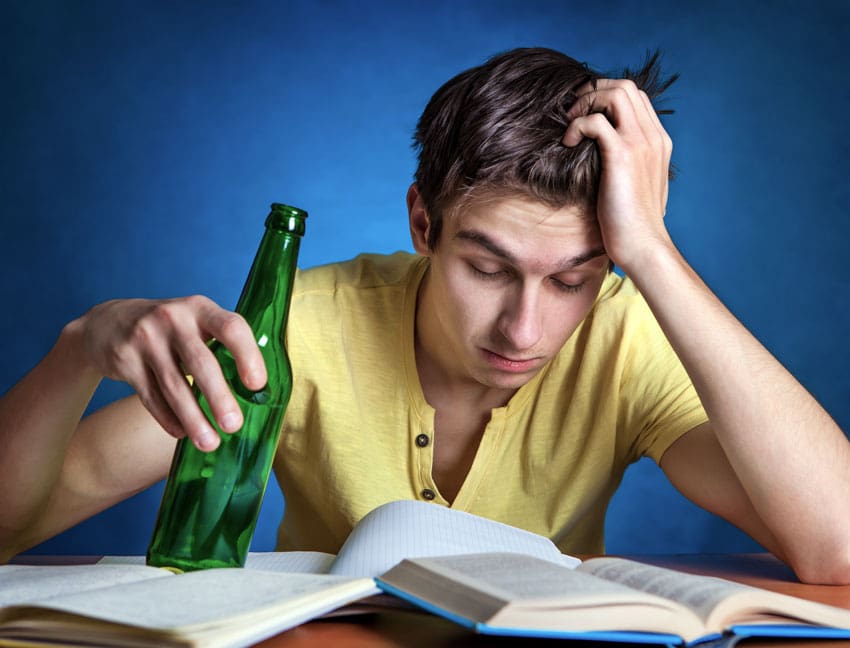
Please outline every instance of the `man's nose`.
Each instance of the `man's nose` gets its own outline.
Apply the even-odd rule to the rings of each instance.
[[[540,340],[543,332],[540,296],[535,288],[525,285],[517,288],[517,291],[507,301],[498,321],[498,329],[512,348],[518,351],[522,351],[533,348]]]

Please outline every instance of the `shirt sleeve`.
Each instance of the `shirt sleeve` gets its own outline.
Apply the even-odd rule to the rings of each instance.
[[[630,309],[625,328],[627,354],[623,370],[620,396],[624,430],[630,438],[629,461],[635,461],[644,456],[651,457],[657,464],[668,448],[685,433],[709,419],[685,369],[642,297],[636,294],[634,307]]]

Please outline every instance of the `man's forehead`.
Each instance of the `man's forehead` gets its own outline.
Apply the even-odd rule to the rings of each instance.
[[[546,203],[524,194],[502,190],[489,190],[476,192],[458,201],[446,214],[446,219],[454,222],[460,228],[464,220],[471,218],[495,218],[501,215],[521,215],[527,219],[530,224],[543,223],[552,218],[568,218],[592,227],[598,227],[594,205],[577,203],[558,205]]]
[[[509,237],[515,239],[525,239],[529,237],[555,237],[564,242],[601,241],[601,234],[594,210],[588,207],[576,205],[554,206],[522,196],[491,196],[477,199],[458,206],[446,215],[444,229],[451,237],[462,230],[475,230],[486,233],[496,238]]]

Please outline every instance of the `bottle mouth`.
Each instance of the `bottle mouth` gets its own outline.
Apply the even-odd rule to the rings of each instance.
[[[280,231],[291,232],[299,235],[303,235],[305,231],[305,220],[308,215],[306,211],[292,206],[281,203],[272,203],[270,212],[265,223],[266,227]]]

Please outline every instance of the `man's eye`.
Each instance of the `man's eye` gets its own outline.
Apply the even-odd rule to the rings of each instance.
[[[576,293],[580,292],[586,282],[582,282],[577,284],[569,284],[561,281],[553,277],[551,280],[553,284],[559,291],[567,293]]]
[[[493,272],[488,272],[481,269],[475,266],[476,265],[469,264],[469,267],[474,275],[482,279],[487,280],[495,280],[503,278],[506,274],[506,271],[500,270]]]

